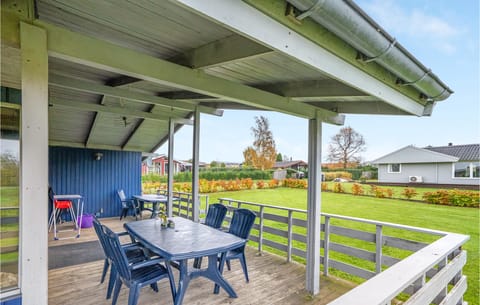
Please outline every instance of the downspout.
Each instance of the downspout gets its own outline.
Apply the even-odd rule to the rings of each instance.
[[[429,107],[424,114],[429,115],[435,101],[447,99],[453,91],[447,86],[434,74],[422,64],[351,0],[286,0],[301,12],[295,16],[299,20],[309,17],[341,38],[355,48],[359,53],[357,58],[367,64],[374,61],[397,76],[397,84],[403,86],[412,86],[421,92],[421,98],[429,102]]]

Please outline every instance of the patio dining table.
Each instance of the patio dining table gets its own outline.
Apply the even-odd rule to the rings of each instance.
[[[178,305],[182,304],[185,293],[190,281],[197,277],[205,277],[215,283],[214,293],[218,293],[218,286],[222,287],[232,298],[236,298],[237,296],[234,290],[228,282],[222,277],[222,270],[224,265],[226,252],[245,245],[246,240],[233,235],[192,221],[181,217],[174,217],[170,219],[175,223],[174,228],[166,227],[161,227],[161,220],[151,219],[134,222],[126,223],[125,227],[127,231],[147,248],[153,252],[163,257],[170,263],[179,264],[179,280],[174,304]],[[205,256],[208,257],[208,266],[204,269],[188,268],[188,260]],[[217,262],[220,256],[220,263]]]
[[[132,197],[136,199],[139,204],[140,208],[140,210],[143,210],[144,203],[147,202],[152,203],[152,211],[151,218],[156,218],[159,213],[160,209],[160,205],[161,203],[166,204],[168,201],[168,197],[163,195],[145,194],[143,195],[135,195]]]

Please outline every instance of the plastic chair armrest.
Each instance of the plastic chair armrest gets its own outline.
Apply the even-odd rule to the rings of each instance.
[[[141,268],[165,262],[165,259],[163,258],[154,258],[156,259],[151,259],[136,263],[131,265],[130,268],[131,270],[135,270]]]

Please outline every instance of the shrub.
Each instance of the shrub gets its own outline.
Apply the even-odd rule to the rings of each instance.
[[[333,192],[336,193],[344,193],[345,191],[342,185],[343,184],[336,182],[338,183],[334,183],[333,188]]]
[[[252,179],[250,178],[244,178],[246,179],[241,179],[240,181],[242,189],[251,189],[253,188],[253,184],[254,184]]]
[[[386,197],[391,198],[392,198],[394,193],[393,189],[389,188],[387,188],[383,190],[386,195]]]
[[[418,194],[416,190],[412,188],[405,188],[401,193],[401,195],[405,197],[407,199],[411,199],[417,195]]]
[[[348,172],[340,171],[336,172],[324,172],[325,181],[332,181],[336,178],[341,178],[349,180],[353,179],[352,178],[352,174]]]
[[[304,189],[307,188],[307,180],[303,179],[293,179],[289,178],[291,179],[285,179],[283,183],[284,187],[296,188],[300,188]]]
[[[352,194],[355,195],[363,195],[364,193],[363,187],[359,184],[358,183],[354,183],[352,186]]]
[[[269,188],[277,188],[279,185],[279,181],[275,179],[271,179],[273,180],[270,180],[268,184]]]
[[[260,180],[256,182],[256,185],[258,189],[263,189],[265,186],[265,184],[263,180]]]
[[[456,190],[440,190],[433,192],[426,192],[423,196],[423,200],[427,202],[432,204],[451,205],[465,207],[479,207],[480,201],[480,193],[476,192]]]
[[[380,187],[376,186],[372,186],[371,191],[375,197],[380,198],[385,198],[386,196],[386,190]]]
[[[321,185],[321,190],[324,191],[329,191],[328,186],[329,185],[325,182],[322,182]]]

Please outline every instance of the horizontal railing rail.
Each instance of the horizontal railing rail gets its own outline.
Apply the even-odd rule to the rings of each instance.
[[[191,219],[193,218],[192,211],[193,206],[192,193],[176,191],[172,192],[173,200],[173,211],[172,211],[174,215],[179,216],[186,218]],[[199,196],[200,206],[206,208],[200,210],[200,214],[204,214],[207,209],[208,211],[209,200],[209,196],[201,194]],[[157,190],[157,194],[162,195],[167,195],[167,190]]]
[[[321,247],[322,254],[320,258],[324,274],[328,276],[330,271],[335,270],[366,280],[363,284],[352,290],[352,298],[349,293],[331,304],[380,305],[388,304],[397,297],[408,300],[409,304],[431,304],[414,301],[419,298],[423,300],[425,294],[434,295],[431,301],[437,304],[462,304],[465,281],[462,272],[463,263],[461,246],[468,240],[468,236],[441,231],[345,216],[322,213],[321,230],[322,234]],[[274,252],[284,253],[287,261],[306,259],[306,245],[307,211],[303,210],[225,198],[220,198],[219,202],[227,206],[231,210],[238,208],[249,208],[258,215],[249,240],[257,243],[258,249],[261,253],[264,247],[270,247]],[[362,301],[369,293],[377,296],[370,301]],[[456,289],[446,290],[449,282]],[[444,275],[446,266],[450,269],[448,275]],[[447,284],[443,285],[445,277],[449,278]],[[227,215],[226,219],[227,225],[231,218]],[[438,285],[443,286],[437,294]],[[403,279],[397,281],[397,277]],[[441,284],[431,285],[437,282]]]

